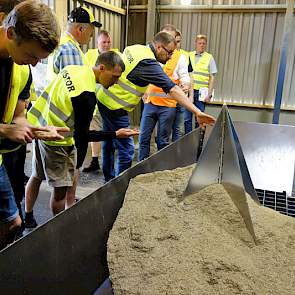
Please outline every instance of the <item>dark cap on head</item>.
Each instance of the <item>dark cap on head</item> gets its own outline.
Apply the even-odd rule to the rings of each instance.
[[[103,25],[99,22],[97,20],[96,22],[92,13],[87,7],[83,6],[84,7],[78,7],[72,10],[69,16],[68,17],[68,21],[72,23],[87,23],[92,24],[96,27],[100,28]]]

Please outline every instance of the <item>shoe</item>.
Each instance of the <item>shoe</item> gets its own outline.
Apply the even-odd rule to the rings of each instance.
[[[22,223],[20,228],[18,228],[16,233],[15,240],[17,240],[21,238],[22,236],[23,238],[23,233],[25,229],[25,225]]]
[[[92,161],[89,166],[84,168],[82,171],[82,172],[86,172],[86,173],[90,172],[94,172],[100,170],[100,167],[99,162],[94,162]]]
[[[33,214],[26,214],[25,217],[25,228],[30,228],[28,229],[36,228],[38,225],[35,219]]]

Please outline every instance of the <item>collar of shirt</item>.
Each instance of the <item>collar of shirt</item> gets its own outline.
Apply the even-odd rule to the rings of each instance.
[[[152,43],[150,43],[146,46],[149,46],[156,58],[156,53],[155,48]],[[163,69],[164,64],[163,64],[159,62],[158,62]]]
[[[196,51],[196,56],[201,57],[202,56],[204,52],[200,53],[197,53]]]
[[[69,36],[79,47],[80,45],[78,41],[77,41],[71,33],[68,32],[64,33]]]
[[[156,56],[156,52],[155,48],[152,43],[150,43],[146,46],[149,46],[155,56]]]

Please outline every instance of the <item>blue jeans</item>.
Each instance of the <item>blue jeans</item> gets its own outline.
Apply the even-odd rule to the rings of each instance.
[[[192,131],[192,118],[193,114],[190,111],[186,110],[185,111],[184,120],[185,134],[186,134]],[[205,109],[205,103],[200,101],[199,100],[199,92],[198,90],[194,90],[194,99],[193,104],[203,112]],[[198,128],[199,126],[198,122],[196,120],[195,122],[195,128]]]
[[[183,130],[182,130],[184,122],[184,117],[185,109],[182,105],[178,104],[177,103],[176,109],[176,113],[172,128],[172,140],[173,142],[177,140],[182,136],[183,136]]]
[[[150,103],[146,103],[144,107],[140,126],[139,145],[138,160],[140,161],[150,156],[150,144],[151,136],[157,122],[158,122],[157,139],[157,149],[159,150],[170,144],[169,141],[176,110],[175,108],[154,105]]]
[[[18,215],[18,209],[15,200],[12,188],[5,168],[1,163],[0,168],[0,223],[7,223],[13,221]],[[20,180],[23,184],[23,179],[19,179]]]
[[[134,143],[133,138],[122,138],[118,139],[113,139],[102,142],[102,168],[105,180],[106,181],[110,180],[122,172],[131,167],[134,154]],[[128,128],[130,127],[128,114],[127,111],[121,110],[117,110],[113,111],[98,102],[98,106],[102,119],[103,127],[103,131],[115,131],[121,128]],[[114,167],[115,165],[115,151],[117,148],[116,172]]]

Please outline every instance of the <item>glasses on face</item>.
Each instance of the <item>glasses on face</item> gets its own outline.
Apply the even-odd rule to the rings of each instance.
[[[171,51],[170,49],[170,51],[167,49],[162,45],[160,46],[165,50],[169,57],[170,56],[173,54],[174,50]]]

